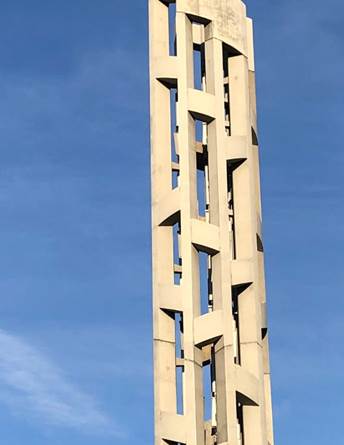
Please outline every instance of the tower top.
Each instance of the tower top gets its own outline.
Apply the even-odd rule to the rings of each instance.
[[[247,26],[246,7],[242,0],[176,0],[176,6],[177,12],[181,12],[198,19],[204,23],[209,22],[211,26],[208,28],[209,38],[214,37],[220,40],[238,50],[242,54],[247,55],[248,50],[247,39]]]

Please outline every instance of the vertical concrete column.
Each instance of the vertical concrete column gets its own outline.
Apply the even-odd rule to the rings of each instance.
[[[181,245],[183,264],[183,297],[185,373],[185,414],[188,427],[186,434],[187,444],[196,445],[204,442],[203,417],[202,382],[202,364],[201,351],[194,345],[194,318],[200,315],[200,301],[198,257],[196,249],[192,244],[191,227],[191,219],[197,217],[196,153],[194,148],[195,142],[195,130],[194,121],[188,110],[188,90],[193,87],[194,80],[193,61],[193,44],[192,23],[186,14],[177,12],[176,17],[177,42],[179,65],[178,94],[179,141],[180,159],[180,185],[181,224],[182,230]]]
[[[258,267],[258,275],[257,273],[259,293],[261,298],[262,310],[262,336],[264,383],[265,407],[268,444],[273,445],[274,444],[271,387],[270,366],[269,351],[269,340],[267,320],[266,297],[264,258],[264,248],[262,228],[262,216],[261,197],[260,176],[259,153],[259,143],[257,121],[256,90],[254,51],[253,23],[251,19],[247,19],[248,53],[249,85],[250,118],[251,130],[252,155],[254,167],[253,168],[255,176],[255,201],[257,216],[257,240],[259,244],[257,253]]]
[[[247,159],[234,173],[235,202],[234,207],[235,219],[236,247],[238,259],[250,260],[252,267],[253,281],[250,287],[240,295],[239,311],[241,316],[241,337],[242,365],[260,381],[258,406],[245,405],[243,409],[244,417],[245,445],[263,445],[266,441],[266,429],[263,362],[262,347],[262,331],[261,298],[259,294],[260,271],[257,248],[257,239],[258,229],[257,225],[256,186],[256,160],[252,149],[250,108],[248,59],[243,56],[236,56],[229,59],[229,72],[231,123],[231,135],[245,138],[247,145]]]
[[[227,163],[224,105],[223,43],[215,38],[208,38],[205,43],[207,82],[207,92],[215,96],[215,118],[208,126],[209,183],[210,187],[210,222],[219,226],[219,237],[221,250],[213,259],[213,288],[214,310],[222,311],[223,317],[229,322],[224,324],[223,336],[216,346],[216,377],[217,399],[217,438],[220,443],[238,444],[237,431],[236,402],[236,395],[234,379],[233,338],[233,329],[230,321],[232,317],[230,259],[231,248],[230,244],[227,193]],[[209,31],[206,27],[206,36]]]
[[[159,288],[160,283],[168,283],[172,281],[173,267],[172,234],[170,227],[160,227],[157,210],[159,201],[170,191],[171,175],[170,166],[171,162],[170,147],[171,134],[170,121],[170,93],[168,88],[157,79],[155,61],[169,57],[168,11],[165,5],[159,1],[151,0],[149,4],[150,30],[150,56],[152,61],[151,66],[150,86],[151,94],[151,148],[152,218],[153,286],[154,324],[154,372],[157,377],[155,384],[155,417],[159,418],[161,412],[176,411],[175,362],[175,342],[174,321],[168,314],[160,309],[160,295]],[[156,445],[163,444],[159,423],[156,423]]]

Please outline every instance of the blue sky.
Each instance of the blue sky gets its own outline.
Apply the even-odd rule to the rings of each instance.
[[[49,2],[38,0],[2,0],[0,12],[0,416],[1,442],[7,445],[62,445],[152,444],[152,402],[150,266],[149,146],[146,1],[84,0]],[[344,381],[343,265],[344,249],[343,170],[344,164],[342,111],[344,84],[343,42],[344,38],[344,3],[339,0],[288,0],[248,0],[249,13],[255,20],[265,240],[271,340],[276,440],[279,445],[341,443]]]

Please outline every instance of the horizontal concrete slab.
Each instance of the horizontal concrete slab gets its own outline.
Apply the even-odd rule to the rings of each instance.
[[[158,285],[158,303],[160,308],[164,310],[168,310],[174,312],[183,312],[182,295],[182,290],[181,286],[173,285]]]
[[[178,212],[180,212],[180,189],[177,187],[169,192],[156,204],[157,210],[157,220],[159,225],[165,226],[169,226],[175,224],[177,217]]]
[[[232,285],[235,286],[252,283],[253,281],[253,266],[251,260],[232,260],[231,263],[231,269]]]
[[[218,226],[213,225],[204,221],[196,219],[192,219],[191,224],[191,232],[192,242],[196,248],[200,250],[208,253],[212,255],[216,254],[220,251],[219,230]]]
[[[160,432],[162,439],[173,442],[186,444],[186,435],[187,437],[186,430],[186,420],[185,416],[181,415],[164,412],[160,412]]]
[[[193,115],[195,119],[198,119],[207,122],[211,122],[215,117],[215,96],[199,90],[193,89],[188,89],[188,108],[189,112]]]
[[[226,139],[226,156],[227,160],[234,160],[232,161],[239,160],[245,160],[247,159],[248,151],[248,144],[247,137],[243,136],[227,136]]]
[[[243,395],[247,399],[245,404],[254,405],[259,405],[259,383],[258,379],[244,368],[235,364],[235,381],[236,391]]]
[[[194,322],[194,340],[196,346],[200,346],[205,345],[211,343],[223,335],[223,310],[211,312],[196,318]]]
[[[170,87],[177,87],[178,72],[179,68],[178,62],[178,58],[173,56],[166,57],[160,58],[155,60],[154,69],[154,73],[152,73],[155,78],[163,83],[166,83]]]

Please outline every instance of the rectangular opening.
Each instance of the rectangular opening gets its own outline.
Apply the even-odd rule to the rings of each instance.
[[[176,138],[178,137],[177,109],[178,93],[177,88],[170,88],[170,113],[171,121],[170,125],[171,131],[171,152],[172,174],[172,187],[173,189],[179,186],[179,155],[176,142]]]
[[[239,54],[236,50],[228,45],[223,44],[223,61],[224,83],[224,104],[225,126],[226,135],[231,136],[231,120],[230,99],[230,94],[229,71],[229,64],[228,59]]]
[[[230,117],[230,105],[229,92],[229,88],[228,77],[226,77],[224,81],[224,107],[225,127],[225,131],[227,135],[227,136],[231,136]]]
[[[239,445],[245,445],[244,432],[244,416],[243,407],[242,403],[237,400],[237,436]]]
[[[212,419],[212,385],[211,366],[210,362],[205,365],[204,365],[202,369],[203,371],[203,392],[204,412],[204,421],[208,421]]]
[[[178,221],[172,226],[173,234],[173,249],[174,271],[174,284],[179,285],[180,285],[182,277],[182,260],[180,252],[180,242],[181,232],[180,221]]]
[[[198,212],[199,216],[204,217],[205,219],[208,208],[207,197],[207,186],[205,174],[206,173],[204,168],[202,169],[197,169],[197,194],[198,208]]]
[[[202,369],[203,375],[203,392],[204,414],[205,433],[206,439],[206,443],[213,443],[216,436],[217,430],[216,407],[216,378],[215,355],[215,344],[209,344],[203,348],[204,360]]]
[[[229,82],[229,78],[228,59],[224,57],[224,109],[225,127],[225,131],[227,135],[227,136],[231,136],[230,119],[230,99]]]
[[[183,334],[183,317],[181,313],[175,313],[175,337],[176,341],[175,345],[176,363],[176,387],[177,409],[177,414],[183,415],[184,413],[184,365],[183,361],[184,357]]]
[[[177,118],[177,109],[178,93],[177,88],[170,88],[170,105],[171,127],[171,158],[172,162],[177,162],[179,161],[178,156],[175,138],[175,134],[178,133]]]
[[[199,90],[206,91],[206,74],[205,51],[205,25],[193,21],[193,57],[194,79],[194,88]]]
[[[181,267],[176,265],[175,264],[174,271],[174,283],[175,285],[179,285],[181,284],[182,274]]]
[[[177,54],[176,30],[176,5],[175,1],[173,1],[168,3],[169,28],[169,55],[172,56],[176,56]]]
[[[182,415],[184,414],[184,410],[183,391],[184,369],[182,366],[181,366],[177,366],[176,369],[176,380],[177,400],[177,414]]]
[[[208,219],[209,213],[209,172],[207,144],[207,124],[199,120],[195,120],[195,138],[197,145],[197,191],[198,211],[198,215],[203,218]]]
[[[175,313],[175,328],[176,348],[176,358],[180,359],[184,358],[183,334],[183,317],[181,313]]]
[[[199,265],[200,287],[200,306],[201,316],[213,310],[212,282],[212,256],[205,252],[200,251],[198,252],[199,258]]]
[[[230,57],[234,57],[239,55],[238,51],[229,45],[223,44],[222,46],[223,68],[223,74],[224,96],[224,102],[225,124],[225,129],[227,136],[231,136],[231,115],[230,100],[231,88],[229,80],[229,65],[228,60]]]
[[[205,91],[205,61],[204,44],[197,47],[194,47],[193,54],[194,76],[194,88],[203,91]]]
[[[234,363],[240,366],[241,362],[241,358],[240,339],[240,331],[239,308],[239,294],[240,292],[238,287],[232,287],[232,306],[233,328],[233,339],[234,359]]]
[[[227,164],[227,191],[228,209],[228,213],[230,232],[230,247],[232,259],[236,259],[236,249],[235,230],[235,226],[234,203],[234,196],[233,173],[234,167],[229,161]]]
[[[200,120],[196,119],[195,120],[195,138],[196,142],[199,142],[204,145],[206,144],[205,138],[204,125],[206,125],[205,123]]]
[[[172,166],[172,188],[174,189],[178,187],[179,186],[179,182],[180,172],[179,168],[173,168]]]

